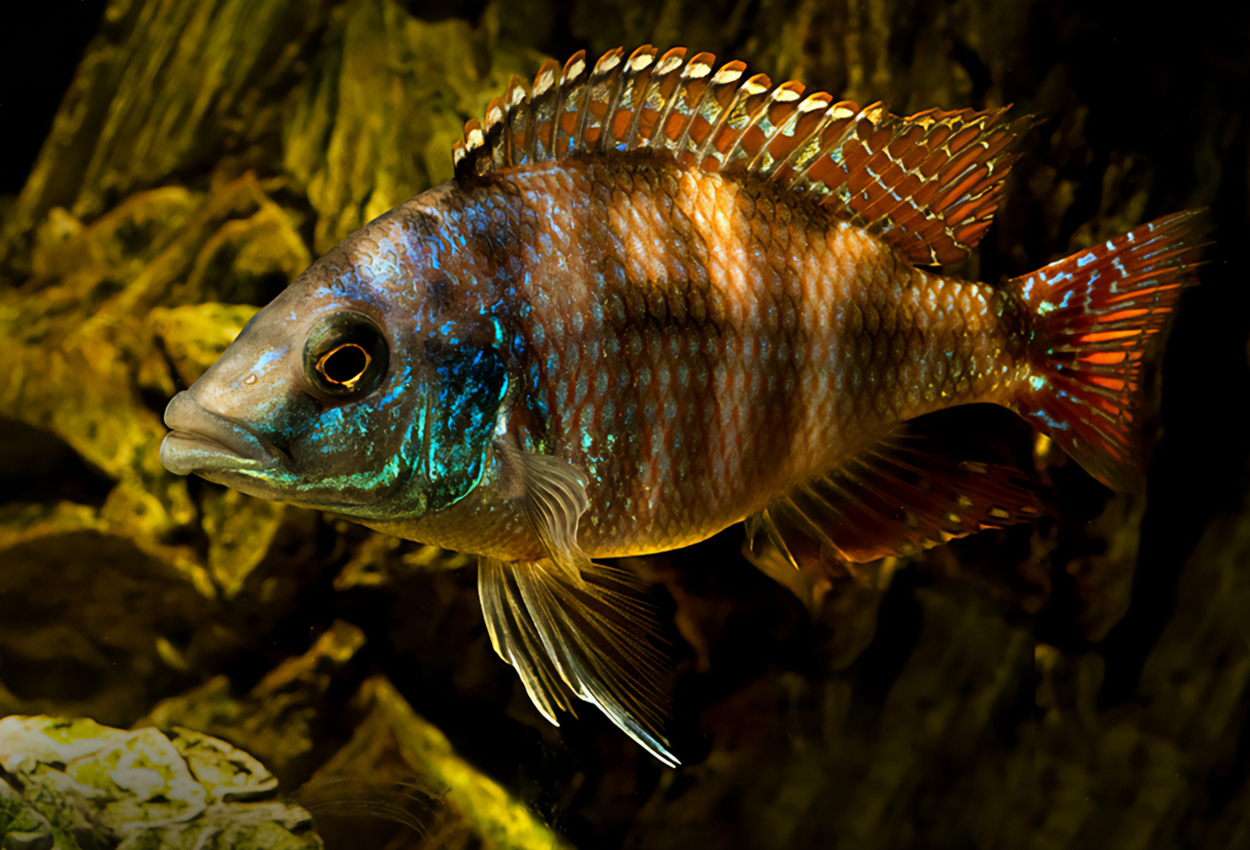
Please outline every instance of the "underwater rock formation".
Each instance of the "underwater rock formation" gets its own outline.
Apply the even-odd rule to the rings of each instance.
[[[164,733],[151,727],[129,731],[101,726],[88,719],[10,716],[0,721],[0,760],[10,781],[0,780],[0,831],[6,847],[75,849],[113,846],[121,850],[209,847],[267,850],[310,850],[323,847],[306,810],[271,799],[278,780],[250,755],[217,738],[179,727]]]

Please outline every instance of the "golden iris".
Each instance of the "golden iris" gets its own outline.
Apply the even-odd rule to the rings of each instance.
[[[319,359],[316,365],[317,371],[328,381],[349,390],[354,389],[356,385],[366,373],[372,360],[370,354],[361,346],[355,343],[344,343],[330,350]]]

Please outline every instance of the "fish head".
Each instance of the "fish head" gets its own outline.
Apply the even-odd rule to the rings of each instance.
[[[482,478],[509,379],[493,341],[500,336],[489,318],[478,315],[454,322],[442,315],[446,298],[426,298],[425,283],[446,287],[446,275],[422,266],[419,250],[402,252],[409,258],[401,265],[384,249],[387,223],[380,221],[333,249],[250,321],[219,360],[189,388],[170,400],[164,422],[171,430],[160,447],[162,463],[174,474],[195,474],[255,496],[332,511],[363,521],[410,519],[447,506],[464,497]]]

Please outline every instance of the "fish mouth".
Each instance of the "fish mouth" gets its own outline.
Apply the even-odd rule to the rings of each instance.
[[[171,431],[163,440],[160,450],[161,463],[172,473],[182,475],[194,473],[268,470],[280,466],[283,461],[283,453],[242,423],[211,411],[203,406],[185,390],[175,396],[166,408],[163,421]]]

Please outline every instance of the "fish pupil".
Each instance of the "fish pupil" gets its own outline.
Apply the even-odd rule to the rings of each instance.
[[[371,359],[368,353],[358,344],[347,343],[334,348],[323,357],[318,365],[319,370],[330,382],[350,388],[354,386],[367,370]]]

